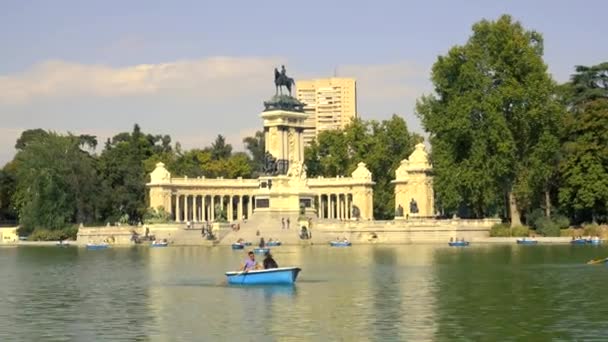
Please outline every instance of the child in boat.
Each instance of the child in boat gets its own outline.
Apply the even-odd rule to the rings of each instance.
[[[248,257],[245,261],[243,266],[241,267],[242,271],[244,271],[257,270],[261,268],[260,266],[255,259],[255,255],[253,251],[249,251],[248,253]]]
[[[265,269],[279,268],[278,267],[278,265],[270,253],[271,252],[267,252],[265,255],[265,258],[263,262],[264,268]]]

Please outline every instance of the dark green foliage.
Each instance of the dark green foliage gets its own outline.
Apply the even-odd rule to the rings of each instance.
[[[251,164],[256,176],[262,169],[264,164],[265,150],[265,137],[263,131],[256,131],[255,135],[251,137],[247,137],[243,139],[243,142],[252,159]]]
[[[608,213],[608,69],[608,62],[592,67],[584,67],[580,66],[576,68],[577,73],[572,76],[571,81],[563,87],[563,99],[570,109],[564,124],[564,142],[562,146],[564,157],[560,166],[561,180],[559,192],[559,201],[562,206],[577,223],[586,222],[606,221]]]
[[[537,232],[542,235],[545,236],[559,237],[561,233],[559,225],[554,221],[550,218],[544,217],[540,217],[535,223]]]
[[[211,147],[183,152],[178,143],[173,150],[170,136],[144,134],[136,124],[131,132],[120,133],[106,141],[103,151],[99,156],[93,154],[97,144],[97,138],[89,135],[62,135],[38,129],[24,131],[16,144],[18,152],[14,160],[0,170],[0,221],[16,219],[18,214],[22,234],[28,234],[36,230],[40,239],[55,238],[59,231],[73,224],[98,224],[102,222],[138,223],[144,219],[156,222],[167,221],[167,213],[163,210],[150,212],[146,199],[148,175],[158,162],[164,162],[175,176],[236,178],[251,176],[253,163],[247,154],[242,152],[232,153],[232,148],[220,135]]]
[[[78,231],[78,228],[74,226],[70,226],[65,228],[52,230],[50,229],[36,228],[28,237],[28,241],[50,241],[65,240],[69,239],[72,240],[76,240]]]
[[[28,134],[28,139],[20,138],[20,141],[27,140],[15,157],[16,171],[16,188],[12,199],[19,215],[20,223],[25,229],[31,231],[37,228],[42,228],[54,230],[61,229],[74,222],[93,222],[96,218],[99,180],[96,168],[96,160],[89,154],[80,149],[80,138],[72,135],[63,136],[50,132],[45,134],[38,134],[33,137]]]

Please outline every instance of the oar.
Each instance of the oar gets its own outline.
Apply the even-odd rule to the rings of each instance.
[[[590,260],[590,261],[586,263],[589,264],[599,264],[603,263],[608,262],[608,258],[603,258],[605,259]]]

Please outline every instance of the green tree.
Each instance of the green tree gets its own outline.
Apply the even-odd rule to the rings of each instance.
[[[505,14],[496,21],[483,20],[473,25],[473,33],[465,45],[452,47],[447,55],[439,57],[432,70],[432,80],[435,86],[435,94],[423,97],[417,102],[417,113],[430,136],[435,177],[435,188],[440,206],[446,211],[454,212],[463,207],[472,215],[479,217],[488,215],[498,206],[506,202],[512,226],[520,225],[518,189],[525,188],[527,183],[531,182],[532,166],[538,157],[553,156],[555,126],[559,119],[560,111],[553,98],[554,86],[542,58],[543,40],[539,33],[525,30],[519,22],[515,22]]]
[[[95,220],[97,213],[96,203],[98,178],[95,166],[95,160],[90,154],[80,149],[81,138],[73,135],[62,136],[55,133],[36,134],[33,138],[25,131],[27,143],[19,145],[19,150],[15,158],[17,164],[16,175],[16,188],[13,200],[18,212],[21,226],[27,231],[39,228],[55,230],[64,228],[71,223],[82,222],[91,222]]]
[[[218,135],[215,140],[212,144],[210,149],[213,160],[228,159],[232,152],[232,146],[226,143],[225,139],[222,135]]]
[[[569,212],[576,222],[606,220],[608,213],[608,140],[607,130],[608,124],[608,63],[603,63],[592,67],[578,66],[569,83],[565,85],[564,99],[569,108],[569,112],[564,121],[564,139],[563,150],[564,158],[560,166],[561,185],[559,192],[559,200],[564,209]]]
[[[252,159],[251,163],[253,171],[257,173],[261,171],[264,165],[265,151],[265,137],[263,131],[257,131],[253,136],[244,138],[243,142]]]
[[[127,217],[131,223],[140,222],[147,209],[146,198],[146,185],[149,170],[145,169],[146,161],[151,159],[156,154],[167,153],[170,148],[162,136],[144,135],[137,123],[131,133],[125,132],[116,135],[107,141],[104,149],[99,158],[99,170],[103,180],[102,184],[104,205],[103,216],[106,220],[116,222],[122,217]]]
[[[0,171],[0,221],[11,221],[16,219],[17,215],[15,211],[13,206],[12,197],[15,191],[16,183],[16,176],[15,163],[11,162],[6,164]]]
[[[417,143],[421,142],[422,138],[418,135],[409,133],[405,120],[394,114],[391,119],[380,122],[356,119],[343,130],[324,131],[319,134],[318,139],[305,149],[305,162],[309,177],[317,176],[332,177],[351,174],[356,168],[358,163],[362,161],[366,163],[368,168],[372,173],[375,184],[374,189],[374,217],[380,219],[388,219],[394,217],[394,187],[391,182],[401,161],[409,156]]]

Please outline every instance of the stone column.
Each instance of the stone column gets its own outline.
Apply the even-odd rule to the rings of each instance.
[[[234,220],[234,213],[233,200],[233,196],[231,195],[229,195],[229,200],[228,204],[227,217],[228,221],[230,222]]]
[[[181,212],[180,203],[180,195],[178,194],[176,194],[176,207],[175,212],[176,210],[175,217],[175,221],[177,222],[181,222],[181,215],[180,210]]]
[[[321,213],[321,204],[322,206],[321,200],[321,196],[319,195],[317,195],[317,214],[318,218],[322,218]]]
[[[328,196],[329,214],[329,219],[333,219],[334,217],[334,213],[335,209],[333,205],[332,204],[332,194],[329,194]]]
[[[344,219],[344,201],[343,194],[339,194],[338,196],[339,214],[339,218],[340,220]]]
[[[248,207],[247,209],[248,213],[247,218],[250,219],[253,213],[253,197],[254,196],[250,195],[247,197],[249,198]]]

